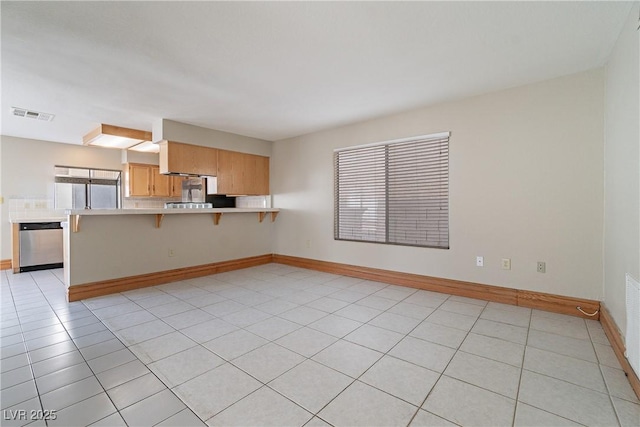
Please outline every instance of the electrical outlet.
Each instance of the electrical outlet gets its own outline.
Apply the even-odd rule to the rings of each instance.
[[[511,259],[509,258],[502,258],[502,263],[501,263],[503,271],[504,270],[510,270],[511,268]]]
[[[544,262],[537,262],[537,272],[542,273],[546,273],[546,263]]]
[[[175,250],[170,248],[168,251],[168,255],[169,257],[173,257],[175,255],[174,251]]]
[[[483,256],[477,256],[476,259],[476,266],[479,267],[483,267],[484,265],[484,260]]]

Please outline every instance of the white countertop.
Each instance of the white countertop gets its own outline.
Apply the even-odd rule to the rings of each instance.
[[[273,208],[200,208],[196,209],[176,208],[159,208],[155,209],[87,209],[65,210],[65,216],[30,218],[13,217],[9,219],[9,223],[29,223],[52,222],[63,222],[68,220],[68,215],[92,216],[119,215],[134,215],[183,214],[226,213],[246,213],[269,212],[279,212],[281,209]]]
[[[86,210],[82,209],[76,210],[67,210],[64,212],[68,215],[92,216],[99,215],[122,215],[175,214],[192,214],[215,213],[246,213],[269,212],[278,212],[281,210],[274,208],[199,208],[195,209],[179,208],[160,208],[156,209],[94,209]]]
[[[14,218],[10,218],[9,222],[13,224],[16,223],[33,223],[56,222],[60,222],[67,221],[68,218],[65,216],[59,216],[55,217],[51,217],[31,218],[19,218],[21,217]]]

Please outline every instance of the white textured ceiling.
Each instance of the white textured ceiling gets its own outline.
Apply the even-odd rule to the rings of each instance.
[[[269,140],[276,140],[454,99],[539,81],[604,65],[632,5],[626,2],[160,2],[1,2],[1,134],[70,143],[81,143],[83,135],[100,123],[150,130],[154,121],[163,118]],[[57,115],[52,123],[10,116],[11,105]]]

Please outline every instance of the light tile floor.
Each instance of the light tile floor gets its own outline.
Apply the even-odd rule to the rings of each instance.
[[[640,406],[598,322],[546,312],[378,283],[273,264],[70,303],[66,303],[60,270],[18,274],[1,272],[1,425],[80,425],[249,426],[256,425],[293,426],[392,426],[485,425],[489,426],[640,425]],[[42,420],[53,410],[57,419]]]

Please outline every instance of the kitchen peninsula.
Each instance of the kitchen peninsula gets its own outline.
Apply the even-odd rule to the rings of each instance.
[[[274,222],[279,210],[271,208],[204,208],[198,209],[129,209],[107,210],[66,210],[69,220],[64,232],[64,273],[70,301],[174,281],[187,279],[248,266],[270,262]]]

